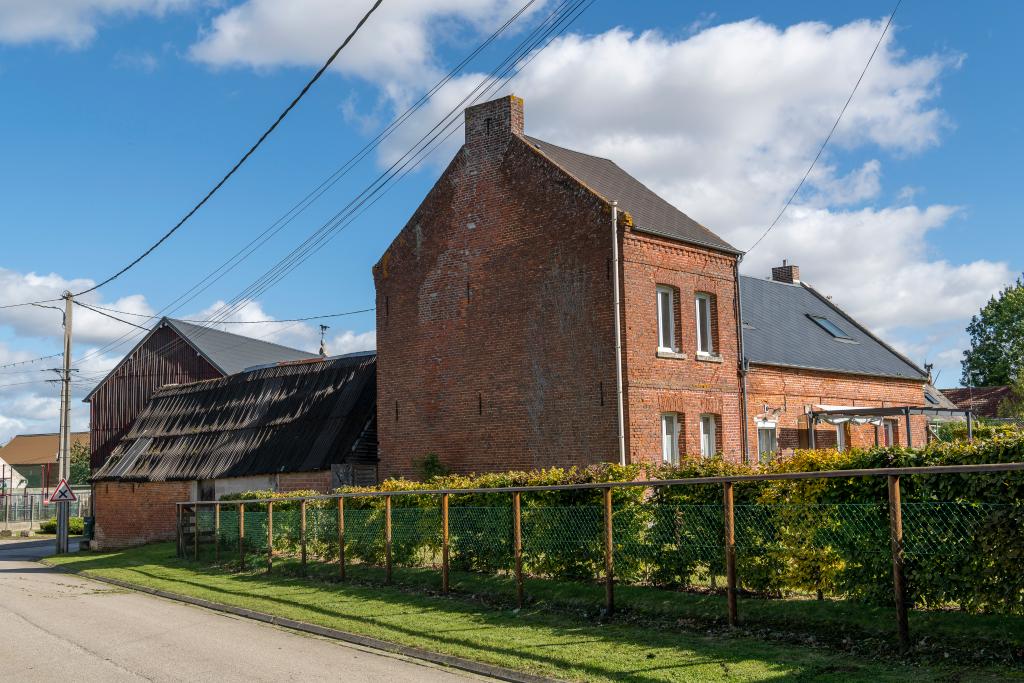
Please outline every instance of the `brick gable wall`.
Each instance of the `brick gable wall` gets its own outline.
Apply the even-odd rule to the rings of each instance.
[[[157,541],[175,540],[176,536],[176,503],[193,499],[194,493],[194,482],[152,482],[148,483],[98,482],[93,487],[94,514],[95,518],[94,543],[96,548],[104,550],[129,547]]]

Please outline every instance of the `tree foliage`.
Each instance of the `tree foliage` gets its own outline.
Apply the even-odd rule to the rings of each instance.
[[[75,442],[71,448],[70,477],[69,484],[74,485],[83,484],[87,484],[91,473],[90,462],[90,449],[87,444]]]
[[[1015,284],[1001,291],[998,296],[993,296],[977,315],[973,316],[967,330],[971,337],[971,348],[964,352],[961,383],[967,386],[983,387],[1012,384],[1021,377],[1024,366],[1024,283],[1019,278]]]

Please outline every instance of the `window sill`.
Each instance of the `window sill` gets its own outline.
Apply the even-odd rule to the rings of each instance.
[[[723,358],[719,355],[710,354],[702,353],[698,353],[695,358],[699,361],[706,362],[723,363]]]
[[[659,349],[656,354],[657,358],[667,359],[686,360],[687,358],[687,354],[663,349]]]

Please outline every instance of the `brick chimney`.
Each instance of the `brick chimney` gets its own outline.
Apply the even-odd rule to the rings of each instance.
[[[524,131],[524,118],[523,99],[510,95],[498,99],[486,102],[465,109],[465,140],[467,145],[486,147],[493,145],[503,148],[512,134],[522,135]]]
[[[785,259],[784,259],[781,267],[772,267],[772,281],[795,284],[800,282],[800,276],[799,267],[795,265],[789,265]]]

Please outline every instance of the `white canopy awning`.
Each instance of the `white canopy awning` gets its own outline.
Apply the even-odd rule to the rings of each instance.
[[[825,422],[836,425],[849,422],[853,424],[860,425],[866,424],[881,425],[884,420],[880,417],[853,417],[845,415],[817,415],[819,421]],[[819,411],[836,412],[846,412],[855,414],[859,410],[865,408],[865,406],[847,406],[835,405],[817,404],[812,407],[815,412]]]

